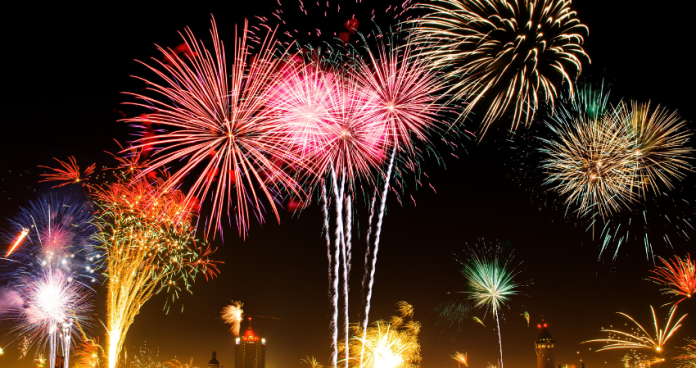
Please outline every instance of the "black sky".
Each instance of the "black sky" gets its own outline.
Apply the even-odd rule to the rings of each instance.
[[[603,336],[598,329],[625,322],[614,312],[623,311],[648,324],[650,303],[656,307],[666,302],[655,285],[644,280],[651,265],[641,244],[624,244],[616,262],[605,256],[598,260],[598,243],[578,225],[544,202],[554,198],[522,185],[514,169],[519,161],[502,132],[494,132],[481,143],[463,142],[455,157],[445,153],[446,168],[429,161],[422,166],[437,194],[427,186],[411,191],[401,206],[392,196],[389,202],[378,266],[372,316],[387,319],[400,299],[414,304],[422,328],[423,367],[455,367],[449,356],[456,350],[469,353],[471,367],[482,367],[497,360],[497,337],[489,314],[484,321],[487,329],[469,320],[455,341],[451,340],[453,331],[439,331],[435,326],[434,308],[447,299],[445,292],[464,289],[451,254],[480,238],[510,242],[522,264],[520,278],[534,281],[524,289],[525,295],[514,299],[501,322],[505,360],[509,367],[534,367],[533,343],[539,331],[527,326],[520,314],[529,310],[533,326],[543,314],[557,343],[556,364],[585,362],[587,367],[619,367],[618,354],[592,352],[579,342]],[[117,119],[116,108],[134,115],[143,112],[119,105],[128,99],[119,92],[139,90],[143,85],[128,76],[148,74],[135,60],[159,57],[153,43],[173,47],[181,43],[177,32],[189,25],[198,37],[208,41],[210,14],[215,15],[222,39],[231,45],[235,25],[255,15],[269,16],[277,1],[259,0],[245,2],[231,1],[208,4],[200,1],[177,5],[169,1],[158,6],[135,4],[35,6],[26,4],[6,13],[4,21],[2,128],[0,135],[0,226],[37,191],[48,188],[37,184],[38,165],[52,165],[51,158],[75,155],[80,163],[110,164],[104,150],[117,150],[113,137],[125,142],[132,131]],[[156,297],[143,307],[125,342],[129,351],[144,344],[159,349],[161,360],[176,358],[205,366],[215,348],[222,366],[233,367],[233,337],[219,319],[219,312],[229,300],[243,300],[247,313],[280,318],[253,320],[256,332],[267,338],[267,368],[299,367],[299,360],[310,354],[327,364],[329,355],[329,313],[326,253],[321,236],[321,217],[314,206],[297,218],[284,214],[281,225],[271,222],[253,227],[246,242],[228,235],[215,256],[225,262],[216,280],[194,284],[194,294],[182,297],[183,312],[176,308],[166,316],[162,311],[163,297]],[[692,12],[673,3],[584,1],[573,5],[591,32],[584,47],[592,59],[581,77],[594,81],[604,79],[612,85],[612,97],[651,99],[679,112],[692,126],[696,115],[693,102]],[[7,354],[0,358],[1,367],[23,367],[3,330],[0,341]],[[336,31],[351,14],[345,11],[345,20],[339,15],[317,24],[325,33]],[[654,253],[664,256],[695,249],[683,240],[672,249],[657,246]],[[696,331],[692,315],[670,345],[677,346],[689,331]],[[679,190],[694,204],[694,173]],[[680,307],[681,312],[694,312],[693,300]],[[384,10],[389,2],[377,1],[373,8]],[[288,26],[308,19],[288,17]],[[294,0],[283,0],[284,8],[293,8]],[[359,294],[357,282],[353,285],[355,302]],[[360,279],[357,267],[353,278]]]

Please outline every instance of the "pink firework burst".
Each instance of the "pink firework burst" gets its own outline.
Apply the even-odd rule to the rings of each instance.
[[[296,154],[319,178],[332,170],[349,180],[369,176],[372,169],[378,166],[383,159],[388,142],[386,137],[385,124],[373,110],[375,105],[370,102],[359,81],[354,74],[341,67],[327,67],[320,61],[305,62],[296,58],[292,58],[283,80],[276,88],[275,97],[270,109],[281,120],[285,122],[284,129],[288,141]]]
[[[427,132],[437,127],[439,115],[443,108],[439,100],[445,88],[443,79],[438,77],[424,59],[412,54],[410,44],[397,48],[393,39],[388,40],[388,44],[383,43],[384,37],[378,37],[376,53],[367,48],[368,59],[358,59],[358,66],[353,71],[365,95],[363,99],[369,102],[371,106],[367,111],[372,114],[369,118],[381,121],[384,125],[391,145],[396,149],[413,152],[413,138],[428,142]]]
[[[245,236],[249,228],[248,219],[253,216],[264,222],[264,202],[268,202],[279,222],[277,203],[283,191],[298,192],[299,188],[293,177],[284,171],[285,164],[295,161],[283,138],[280,122],[273,118],[266,107],[271,83],[281,67],[280,60],[274,56],[276,44],[273,32],[256,48],[257,53],[252,56],[247,41],[248,32],[246,22],[241,34],[235,38],[234,57],[228,71],[224,47],[218,36],[214,20],[211,31],[213,43],[212,52],[195,39],[189,28],[182,37],[189,53],[178,53],[159,47],[160,51],[167,56],[164,62],[154,59],[155,65],[144,64],[162,80],[162,84],[141,78],[159,98],[131,93],[142,102],[133,104],[149,109],[146,122],[140,117],[126,120],[145,129],[150,126],[159,126],[139,139],[131,151],[152,147],[154,152],[147,168],[140,175],[171,166],[176,168],[163,189],[174,189],[188,174],[196,173],[187,195],[188,200],[210,198],[212,205],[210,216],[206,222],[206,235],[215,226],[222,232],[221,221],[225,213],[236,220],[240,235]]]

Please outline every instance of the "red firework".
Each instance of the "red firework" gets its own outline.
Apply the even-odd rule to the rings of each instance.
[[[142,136],[131,149],[135,150],[152,146],[154,152],[148,165],[140,175],[171,166],[177,167],[166,183],[165,189],[175,188],[188,174],[196,173],[187,195],[188,200],[212,198],[212,210],[206,223],[207,235],[213,226],[221,230],[221,221],[224,213],[235,218],[241,235],[246,236],[249,217],[255,216],[263,223],[263,199],[267,201],[278,219],[279,213],[276,203],[283,191],[298,192],[298,187],[294,179],[282,169],[283,164],[293,161],[287,145],[283,141],[278,121],[274,119],[266,108],[269,86],[280,66],[280,61],[272,55],[277,50],[273,32],[260,44],[255,55],[251,57],[247,38],[248,32],[246,23],[241,35],[236,37],[234,47],[234,58],[228,71],[224,48],[213,20],[211,32],[213,43],[212,52],[195,39],[189,28],[182,37],[189,53],[178,53],[159,47],[160,52],[170,56],[163,62],[153,58],[155,65],[144,64],[162,80],[161,84],[141,78],[152,92],[158,93],[160,98],[131,94],[143,102],[132,104],[152,110],[146,115],[149,123],[159,125],[153,136]],[[126,120],[144,129],[144,121],[139,117]]]
[[[673,295],[682,298],[673,304],[677,304],[696,293],[696,262],[692,261],[688,253],[683,259],[676,255],[672,260],[666,260],[662,257],[658,257],[663,265],[657,267],[651,271],[653,275],[649,277],[655,282],[663,286],[663,290],[664,294]]]
[[[58,181],[62,183],[56,185],[52,188],[60,187],[72,183],[80,183],[84,185],[89,176],[94,172],[96,164],[93,164],[85,169],[83,173],[80,172],[80,169],[76,162],[75,158],[72,156],[68,158],[69,162],[65,162],[58,159],[54,158],[63,168],[55,168],[39,165],[39,167],[54,171],[51,173],[46,173],[39,175],[45,178],[39,182]]]

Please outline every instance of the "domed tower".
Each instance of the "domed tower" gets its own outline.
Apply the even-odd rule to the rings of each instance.
[[[537,368],[554,368],[554,358],[555,342],[552,338],[551,334],[547,331],[547,325],[542,318],[542,322],[538,324],[538,328],[542,330],[535,344],[535,350],[537,358]]]
[[[217,359],[216,358],[216,353],[214,350],[212,354],[212,359],[210,360],[208,364],[208,368],[220,368],[220,365]]]

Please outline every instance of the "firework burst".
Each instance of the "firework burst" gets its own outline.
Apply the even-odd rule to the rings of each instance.
[[[484,134],[495,121],[507,115],[512,115],[512,130],[516,129],[521,122],[529,126],[541,102],[554,104],[561,86],[573,95],[575,80],[582,70],[582,60],[590,61],[582,46],[588,28],[580,23],[568,0],[517,0],[449,1],[439,0],[430,3],[418,4],[416,8],[427,12],[424,16],[409,23],[414,24],[412,42],[422,47],[424,55],[432,61],[433,67],[444,69],[451,84],[448,92],[453,100],[464,99],[470,103],[464,110],[460,118],[466,118],[478,105],[487,105],[481,124],[481,130]]]
[[[585,115],[575,115],[567,110],[561,110],[546,124],[553,133],[554,139],[541,139],[544,145],[539,151],[547,157],[541,164],[547,175],[545,185],[551,185],[553,190],[566,197],[565,204],[577,206],[578,217],[598,214],[603,218],[628,207],[629,203],[635,199],[635,152],[632,148],[633,143],[623,117],[626,106],[621,104],[615,110],[594,120]]]
[[[96,164],[89,165],[82,173],[75,159],[72,155],[69,159],[69,162],[62,161],[56,158],[53,159],[58,162],[62,168],[53,168],[39,165],[39,167],[51,170],[53,172],[41,174],[39,175],[45,178],[39,182],[57,181],[62,182],[52,187],[54,188],[63,186],[72,183],[79,183],[84,186],[88,179],[94,172]]]
[[[650,350],[657,354],[662,354],[666,343],[673,334],[681,327],[681,323],[688,314],[685,314],[679,318],[672,324],[677,307],[675,304],[670,310],[664,328],[660,328],[654,308],[651,305],[651,309],[655,332],[654,336],[649,333],[644,327],[627,314],[619,312],[618,313],[633,322],[638,329],[634,332],[627,332],[611,329],[604,329],[600,331],[609,333],[608,339],[599,339],[587,341],[587,343],[592,342],[604,343],[606,345],[596,351],[623,349],[645,349]]]
[[[651,280],[664,287],[662,290],[664,294],[675,296],[681,298],[673,304],[675,305],[695,294],[696,294],[696,262],[691,259],[689,253],[684,257],[674,256],[673,260],[667,260],[661,257],[658,257],[663,266],[657,266],[652,271]]]
[[[167,62],[156,61],[156,66],[144,64],[163,80],[162,84],[143,79],[150,91],[160,95],[161,99],[138,94],[130,94],[143,102],[132,104],[152,110],[145,118],[139,117],[126,120],[143,130],[148,123],[160,126],[153,135],[144,135],[131,150],[153,147],[152,159],[141,175],[163,168],[184,159],[184,163],[165,184],[163,190],[172,190],[183,181],[186,176],[198,172],[188,192],[187,201],[191,202],[195,198],[211,198],[212,210],[206,224],[208,234],[213,227],[221,231],[223,213],[234,218],[241,235],[247,235],[249,217],[256,217],[263,223],[264,197],[279,220],[276,202],[283,191],[297,192],[298,187],[292,177],[281,168],[282,164],[293,161],[287,146],[282,140],[278,122],[271,117],[267,108],[269,87],[280,67],[280,59],[274,55],[276,45],[271,32],[260,46],[255,56],[251,56],[247,39],[247,24],[235,40],[233,61],[229,72],[224,47],[218,36],[214,21],[211,32],[214,48],[212,52],[196,40],[191,31],[187,29],[183,37],[186,45],[192,52],[180,57],[160,47],[160,51],[170,56]]]

